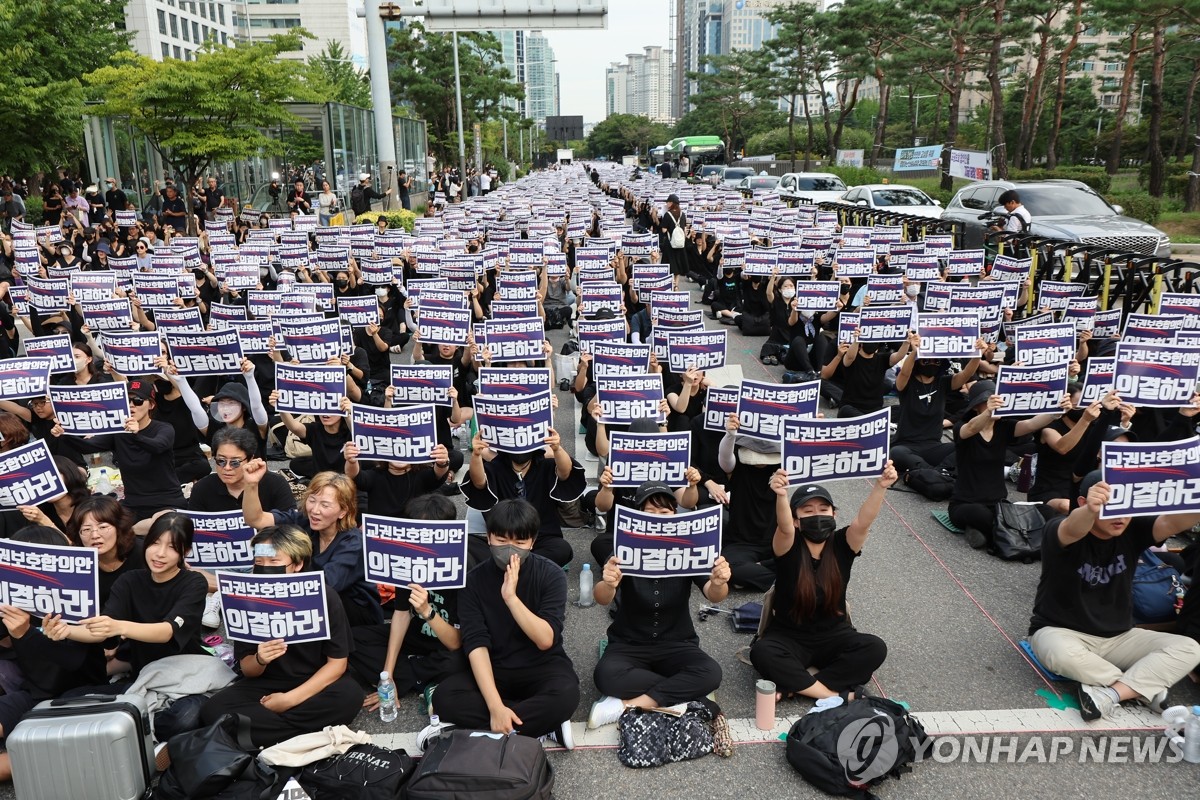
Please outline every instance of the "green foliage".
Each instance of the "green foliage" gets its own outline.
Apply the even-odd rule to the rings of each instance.
[[[307,60],[304,78],[313,92],[325,100],[370,109],[372,102],[368,72],[359,69],[351,62],[341,43],[336,40],[329,40],[323,50]]]
[[[783,126],[750,136],[746,146],[746,155],[766,155],[774,153],[781,160],[789,158],[789,142],[787,126]],[[870,132],[862,129],[846,128],[842,133],[840,149],[870,149],[874,140]],[[823,127],[814,127],[812,156],[816,159],[823,159],[829,148],[827,138]],[[801,134],[799,127],[803,122],[798,120],[797,125],[797,159],[802,158],[807,132]]]
[[[1162,211],[1162,203],[1160,199],[1143,192],[1105,195],[1105,198],[1109,203],[1122,206],[1124,214],[1154,225],[1160,218]]]
[[[1103,167],[1075,166],[1077,167],[1061,167],[1055,170],[1036,169],[1024,170],[1010,170],[1010,180],[1031,181],[1051,179],[1074,180],[1085,183],[1100,194],[1106,194],[1111,190],[1112,176],[1106,174]]]
[[[259,156],[283,154],[287,149],[278,132],[296,129],[297,118],[284,106],[288,101],[318,99],[301,78],[305,65],[278,56],[297,49],[306,33],[298,30],[257,43],[228,47],[208,43],[194,61],[168,60],[161,62],[131,53],[120,54],[112,64],[89,73],[83,77],[97,103],[93,113],[128,118],[134,128],[143,133],[173,171],[182,174],[188,187],[212,162],[239,161]]]
[[[1183,198],[1189,179],[1187,173],[1191,170],[1190,160],[1186,162],[1169,161],[1165,166],[1164,196],[1177,199]],[[1148,185],[1150,167],[1149,163],[1144,163],[1138,168],[1137,181],[1139,187],[1145,191]]]
[[[24,219],[25,222],[32,225],[38,225],[42,224],[43,218],[43,199],[39,196],[31,196],[25,200],[26,213]]]
[[[902,177],[889,176],[871,167],[861,167],[829,166],[821,170],[838,175],[847,186],[855,186],[865,184],[881,183],[887,181],[900,183],[904,182]]]
[[[0,81],[0,119],[4,119],[4,145],[0,150],[0,172],[22,175],[53,168],[81,157],[83,96],[79,75],[107,64],[112,55],[128,48],[129,34],[124,31],[124,4],[107,0],[0,0]]]
[[[373,225],[381,218],[385,218],[388,222],[388,229],[402,229],[409,233],[413,231],[416,216],[415,212],[401,209],[382,211],[371,211],[355,216],[355,224],[362,224],[369,223]]]
[[[586,152],[589,157],[605,156],[618,161],[622,155],[632,155],[636,150],[644,156],[651,147],[664,145],[673,138],[671,126],[653,121],[643,116],[627,114],[613,114],[595,126],[586,141]]]

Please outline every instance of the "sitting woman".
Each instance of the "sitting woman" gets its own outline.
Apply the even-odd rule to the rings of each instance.
[[[776,684],[778,699],[800,695],[818,700],[839,695],[847,701],[863,694],[863,686],[886,658],[886,645],[879,637],[857,631],[847,617],[845,594],[854,560],[859,556],[888,489],[899,477],[890,460],[849,527],[837,528],[836,509],[827,488],[813,484],[799,486],[788,501],[788,473],[779,469],[769,483],[776,496],[777,526],[773,540],[777,571],[773,606],[765,632],[750,648],[750,659],[759,674]],[[819,668],[815,675],[808,672],[810,665]]]
[[[126,572],[145,569],[146,565],[143,552],[143,542],[135,535],[132,516],[115,498],[105,495],[94,495],[80,501],[76,506],[65,532],[73,545],[95,549],[98,553],[100,606],[104,607],[114,584]]]
[[[609,645],[595,668],[594,681],[603,696],[593,705],[588,720],[589,729],[616,722],[627,707],[649,709],[700,700],[718,687],[723,676],[719,664],[702,650],[690,617],[691,584],[695,584],[710,603],[721,603],[729,593],[730,568],[723,557],[717,557],[709,577],[675,577],[661,578],[623,577],[619,559],[612,555],[603,566],[603,580],[594,587],[595,602],[607,606],[617,599],[613,621],[608,630]],[[634,507],[646,513],[674,516],[677,506],[675,491],[662,482],[645,482],[635,491]]]
[[[248,429],[226,425],[212,437],[212,448],[215,471],[198,480],[192,488],[188,506],[189,510],[203,512],[219,512],[241,510],[244,488],[244,466],[258,455],[258,437]],[[295,509],[295,500],[288,482],[275,471],[264,475],[258,488],[260,499],[264,507],[289,511]]]
[[[184,557],[192,546],[193,524],[185,514],[170,511],[156,519],[144,541],[146,568],[127,572],[115,582],[100,615],[84,620],[79,625],[68,625],[57,614],[46,617],[43,627],[46,636],[55,641],[65,640],[96,644],[122,636],[127,646],[131,675],[114,683],[76,689],[68,694],[74,696],[91,693],[120,694],[132,686],[143,669],[157,660],[178,655],[206,655],[201,639],[201,620],[207,589],[205,578],[187,567]],[[163,742],[170,734],[193,728],[198,703],[182,703],[177,700],[168,710],[155,716],[155,737]]]
[[[349,725],[362,707],[363,693],[347,671],[347,662],[351,647],[350,630],[338,594],[330,591],[327,596],[330,639],[289,645],[280,639],[257,643],[235,642],[235,656],[245,678],[213,695],[203,706],[200,713],[202,724],[209,725],[226,713],[241,714],[250,719],[250,739],[256,747],[266,747],[300,734],[319,731],[328,726]],[[303,530],[291,525],[273,525],[260,530],[252,540],[255,557],[255,573],[296,573],[312,569],[312,542]]]
[[[296,526],[307,532],[312,542],[313,564],[324,572],[327,586],[340,595],[345,612],[351,626],[363,624],[381,624],[384,620],[379,595],[374,585],[365,580],[362,532],[356,525],[357,511],[357,490],[353,481],[346,475],[323,471],[313,478],[302,498],[301,509],[285,510],[280,509],[264,510],[258,487],[268,471],[265,461],[255,458],[243,466],[244,484],[242,507],[246,523],[257,530],[283,524]]]

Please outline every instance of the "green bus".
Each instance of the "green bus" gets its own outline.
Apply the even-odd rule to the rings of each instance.
[[[689,157],[693,170],[704,164],[724,163],[726,155],[725,144],[719,136],[689,136],[673,138],[665,147],[665,155],[674,161],[685,154]]]

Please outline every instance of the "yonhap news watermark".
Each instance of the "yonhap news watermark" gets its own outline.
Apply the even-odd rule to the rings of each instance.
[[[1183,760],[1181,746],[1158,730],[1141,733],[1120,733],[1076,736],[1066,735],[949,735],[933,736],[923,743],[914,743],[917,762],[998,764],[1041,764],[1062,762],[1108,764],[1133,764],[1176,763]]]

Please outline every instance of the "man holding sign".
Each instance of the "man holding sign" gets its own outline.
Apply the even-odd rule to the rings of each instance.
[[[1133,627],[1133,583],[1139,555],[1147,549],[1191,528],[1200,521],[1200,513],[1104,518],[1105,507],[1113,497],[1113,487],[1103,480],[1100,470],[1085,475],[1071,515],[1047,521],[1042,538],[1042,570],[1030,624],[1030,641],[1035,655],[1046,668],[1078,682],[1078,702],[1085,722],[1109,716],[1122,701],[1135,700],[1159,714],[1167,704],[1167,691],[1200,662],[1200,644],[1188,637]]]

